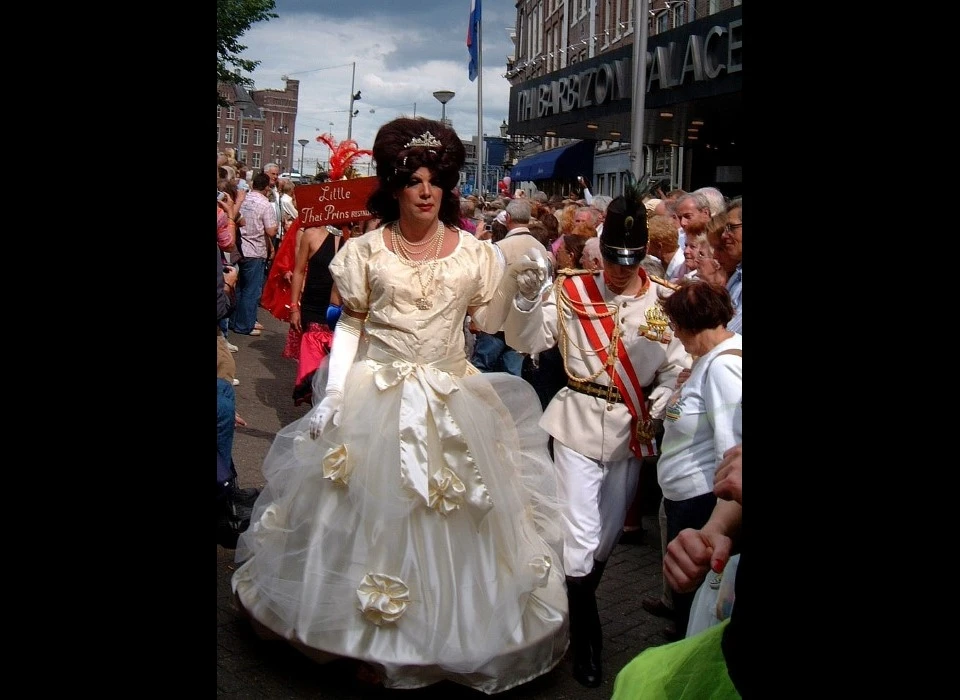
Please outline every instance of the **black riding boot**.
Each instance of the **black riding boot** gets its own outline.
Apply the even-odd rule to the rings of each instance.
[[[575,680],[587,687],[597,687],[601,684],[602,644],[602,630],[595,595],[595,591],[605,566],[605,562],[595,562],[594,568],[589,575],[581,577],[566,577],[570,615],[570,624],[571,644],[574,654],[574,664],[573,673]]]

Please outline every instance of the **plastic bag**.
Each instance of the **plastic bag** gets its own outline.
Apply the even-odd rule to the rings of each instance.
[[[734,604],[734,585],[740,554],[730,557],[721,575],[711,571],[696,592],[692,605],[685,637],[691,637],[715,625],[728,618]]]

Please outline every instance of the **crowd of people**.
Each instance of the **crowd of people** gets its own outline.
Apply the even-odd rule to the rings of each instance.
[[[416,688],[447,680],[494,695],[551,671],[569,650],[577,682],[595,688],[603,679],[602,629],[595,594],[611,551],[619,543],[642,542],[642,473],[656,472],[664,572],[661,596],[643,601],[645,611],[670,619],[663,636],[693,656],[710,653],[722,698],[743,695],[742,623],[717,619],[718,625],[684,640],[697,588],[739,548],[740,462],[742,439],[742,202],[711,188],[649,192],[630,186],[621,196],[594,195],[587,180],[565,198],[521,190],[489,200],[460,195],[457,186],[466,151],[456,133],[440,121],[400,118],[381,126],[373,147],[379,186],[366,204],[373,218],[346,228],[300,225],[295,189],[278,180],[279,167],[271,163],[248,179],[226,153],[218,156],[218,528],[218,543],[237,550],[232,585],[239,606],[263,638],[283,639],[315,660],[353,659],[359,676],[392,688]],[[260,335],[259,308],[290,324],[285,356],[299,362],[292,401],[310,406],[305,415],[279,431],[262,467],[264,489],[239,489],[230,454],[233,427],[244,424],[233,408],[230,333]],[[649,649],[617,675],[616,698],[653,698],[677,678],[644,681]]]

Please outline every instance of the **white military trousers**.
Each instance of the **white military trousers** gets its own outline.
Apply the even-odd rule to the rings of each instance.
[[[626,459],[603,462],[582,455],[554,438],[554,461],[557,469],[558,495],[563,506],[564,551],[563,555],[565,575],[575,577],[585,576],[592,571],[594,560],[606,561],[621,534],[627,510],[633,501],[638,484],[641,462],[632,456]]]

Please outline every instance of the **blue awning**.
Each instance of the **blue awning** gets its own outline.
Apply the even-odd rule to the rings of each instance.
[[[558,179],[574,180],[579,174],[590,180],[593,175],[594,150],[596,142],[592,140],[585,140],[575,143],[534,154],[517,162],[509,172],[512,182]]]

